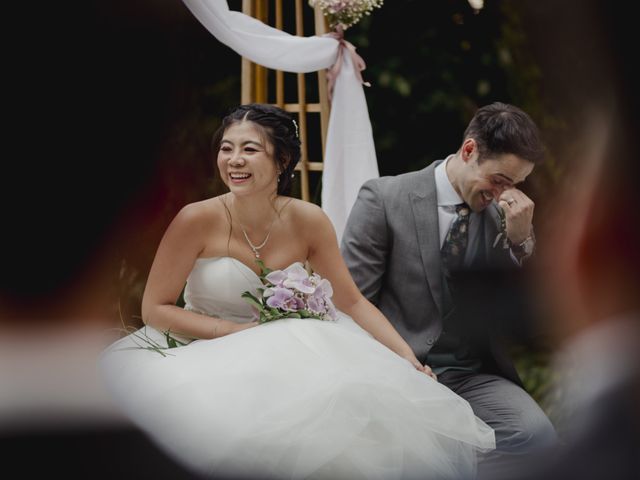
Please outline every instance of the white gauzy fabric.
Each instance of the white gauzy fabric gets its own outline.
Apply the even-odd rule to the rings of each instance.
[[[333,223],[339,242],[349,213],[356,199],[359,188],[365,181],[379,176],[370,120],[362,85],[355,74],[350,56],[345,52],[342,67],[336,80],[325,150],[322,199],[322,207]],[[330,67],[335,62],[339,48],[343,48],[337,40],[329,37],[304,37],[294,36],[271,27],[247,15],[229,10],[227,0],[182,0],[192,13],[219,41],[253,62],[269,68],[290,72],[303,73],[315,71]]]
[[[435,479],[474,479],[477,455],[495,448],[494,431],[476,416],[467,402],[377,341],[348,316],[339,312],[336,322],[310,319],[282,319],[211,340],[199,340],[165,351],[165,355],[145,349],[144,336],[166,346],[163,333],[146,326],[108,347],[100,358],[100,368],[108,391],[121,411],[170,455],[194,471],[217,478],[260,479],[376,479],[380,480]],[[246,265],[232,257],[198,258],[188,278],[184,296],[187,310],[246,323],[253,319],[253,310],[241,297],[242,293],[263,287],[259,277]]]
[[[330,119],[328,128],[322,191],[322,207],[332,221],[340,242],[351,209],[356,200],[359,189],[364,182],[379,175],[371,125],[363,89],[355,74],[350,55],[344,54],[343,64],[335,84]]]

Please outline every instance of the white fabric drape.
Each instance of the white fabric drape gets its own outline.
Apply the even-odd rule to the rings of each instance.
[[[350,56],[345,52],[343,64],[335,83],[325,151],[321,206],[332,221],[340,242],[348,215],[356,199],[359,188],[366,181],[379,175],[367,105],[362,85],[355,74]],[[249,16],[230,10],[226,0],[182,0],[192,13],[219,41],[253,62],[271,69],[297,73],[306,73],[328,68],[335,62],[340,44],[337,40],[327,37],[302,37],[294,36],[271,27]]]

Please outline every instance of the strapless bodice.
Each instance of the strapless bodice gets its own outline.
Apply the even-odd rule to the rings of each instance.
[[[233,257],[224,256],[222,257],[198,258],[192,270],[187,279],[184,295],[185,309],[216,317],[243,323],[253,321],[253,309],[241,296],[243,292],[248,291],[255,294],[257,288],[263,286],[257,274],[246,265]]]

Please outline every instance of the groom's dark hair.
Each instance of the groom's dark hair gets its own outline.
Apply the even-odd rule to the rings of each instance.
[[[495,102],[478,109],[465,131],[463,139],[472,138],[476,141],[479,153],[479,162],[489,157],[505,154],[512,154],[530,162],[537,164],[541,163],[544,158],[544,148],[540,138],[539,129],[529,115],[520,109],[512,105],[499,102]]]

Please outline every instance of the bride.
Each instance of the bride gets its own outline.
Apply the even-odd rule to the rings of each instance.
[[[474,415],[467,402],[439,383],[429,367],[420,364],[409,346],[380,312],[360,294],[342,259],[332,225],[320,207],[286,196],[300,152],[297,124],[288,113],[274,106],[254,104],[239,106],[226,117],[212,142],[220,173],[230,193],[185,206],[171,222],[159,245],[146,285],[142,305],[143,328],[113,343],[101,356],[101,367],[107,385],[118,406],[160,446],[193,470],[212,476],[247,478],[380,478],[472,478],[478,455],[495,447],[494,432]],[[331,283],[338,313],[335,321],[288,318],[258,325],[253,308],[240,296],[262,287],[258,258],[269,268],[283,270],[298,262],[308,262],[313,271]],[[141,347],[141,338],[160,343],[179,338],[176,348],[155,351]],[[185,308],[175,305],[184,286]]]

